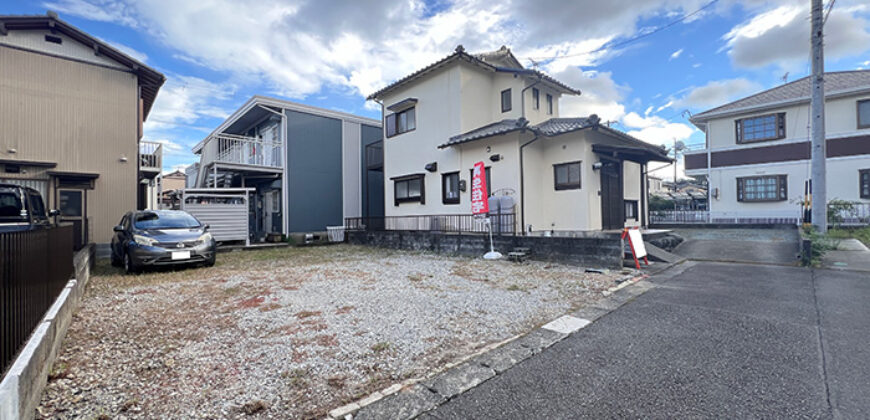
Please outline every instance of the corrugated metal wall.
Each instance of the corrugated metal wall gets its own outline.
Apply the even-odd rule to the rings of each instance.
[[[183,209],[198,219],[203,223],[209,225],[209,231],[217,241],[223,241],[246,240],[248,237],[248,204],[184,204]]]
[[[126,72],[0,46],[0,158],[57,162],[56,171],[99,173],[94,190],[87,192],[88,213],[91,223],[92,241],[99,243],[110,242],[113,227],[125,212],[136,208],[137,163],[138,93],[136,76]],[[49,191],[49,207],[56,208],[54,193]],[[7,152],[10,148],[18,150],[14,155]]]
[[[289,232],[306,232],[325,231],[327,226],[343,225],[342,182],[342,120],[288,110],[287,115],[288,139],[287,143],[288,193]]]

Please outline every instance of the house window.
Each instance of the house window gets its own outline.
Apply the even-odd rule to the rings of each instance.
[[[625,208],[625,220],[627,221],[632,219],[638,221],[638,200],[624,200]]]
[[[581,162],[577,161],[578,162],[572,162],[553,165],[554,171],[554,184],[555,190],[581,189]]]
[[[859,174],[860,196],[861,198],[870,199],[870,169],[859,170]]]
[[[547,114],[552,116],[553,112],[553,99],[552,95],[548,94],[546,96]]]
[[[779,113],[777,114],[771,114],[755,117],[740,119],[735,121],[737,143],[749,143],[762,141],[775,140],[785,138],[785,113]]]
[[[787,175],[773,175],[771,176],[764,176],[737,178],[737,200],[740,202],[756,202],[787,201]]]
[[[488,196],[489,196],[493,195],[493,191],[491,181],[490,167],[485,167],[485,179],[487,191]],[[473,179],[473,174],[474,170],[473,168],[469,171],[470,175],[469,179]],[[469,188],[469,193],[471,190],[471,188]]]
[[[386,132],[387,137],[391,137],[396,135],[415,130],[416,126],[416,120],[415,107],[413,107],[402,111],[388,115],[385,120]]]
[[[511,111],[512,107],[511,94],[511,89],[506,89],[501,92],[501,111],[506,112]]]
[[[442,175],[442,200],[443,204],[460,204],[459,179],[459,172],[454,172],[452,173],[447,173]]]
[[[861,129],[866,128],[870,128],[870,100],[857,101],[857,114],[858,128]]]
[[[538,110],[540,106],[539,96],[539,91],[536,87],[532,89],[533,109]]]
[[[424,174],[417,174],[394,178],[394,203],[397,207],[400,203],[407,202],[419,202],[423,204],[425,203],[424,178]]]

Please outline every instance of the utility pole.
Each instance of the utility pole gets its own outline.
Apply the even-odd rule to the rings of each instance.
[[[824,21],[822,0],[811,0],[812,23],[811,28],[812,62],[812,85],[811,108],[812,117],[811,121],[812,127],[811,170],[812,188],[812,223],[819,233],[827,233],[826,166],[826,153],[824,99],[824,74],[823,31]]]

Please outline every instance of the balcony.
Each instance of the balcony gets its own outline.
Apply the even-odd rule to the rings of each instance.
[[[257,138],[225,134],[211,135],[206,141],[202,149],[202,167],[215,163],[223,164],[220,166],[237,166],[241,168],[255,169],[260,168],[270,170],[283,168],[283,146],[281,142],[269,141]]]
[[[140,141],[139,146],[139,166],[140,172],[145,179],[152,179],[162,172],[162,162],[163,146],[161,143],[145,141]]]

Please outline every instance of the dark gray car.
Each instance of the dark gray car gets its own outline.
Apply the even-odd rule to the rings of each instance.
[[[208,227],[191,215],[183,211],[167,210],[145,210],[143,211],[128,212],[114,229],[115,233],[111,244],[113,265],[123,265],[128,273],[135,273],[145,267],[157,266],[196,264],[211,266],[215,264],[216,256],[216,242],[208,231]]]
[[[0,183],[0,232],[9,232],[42,229],[50,227],[49,215],[53,216],[57,214],[57,210],[53,210],[47,214],[41,194],[36,189],[16,185]]]

